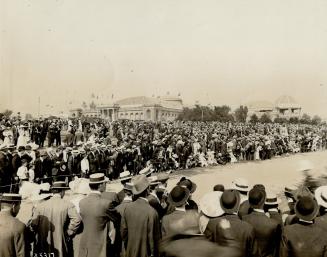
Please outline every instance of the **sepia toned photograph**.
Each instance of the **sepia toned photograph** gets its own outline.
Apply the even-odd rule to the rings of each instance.
[[[0,0],[0,257],[327,257],[327,0],[321,0],[227,0]]]

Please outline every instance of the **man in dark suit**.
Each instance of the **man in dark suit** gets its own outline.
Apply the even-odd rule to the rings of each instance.
[[[140,175],[133,178],[132,183],[134,184],[133,193],[137,199],[126,207],[124,214],[122,217],[122,223],[121,232],[122,238],[126,246],[126,257],[143,257],[158,256],[158,245],[160,229],[158,213],[149,205],[147,198],[148,194],[149,182],[145,175]]]
[[[104,257],[111,256],[116,253],[108,253],[109,246],[111,239],[107,238],[110,233],[109,229],[112,225],[118,230],[120,223],[120,216],[114,208],[109,200],[103,198],[101,194],[105,189],[107,180],[103,173],[90,174],[90,180],[89,184],[91,189],[89,196],[80,201],[80,214],[82,218],[84,227],[80,244],[79,256],[82,257],[93,256]]]
[[[185,187],[179,186],[175,186],[170,193],[168,197],[168,201],[175,206],[175,210],[171,213],[167,215],[164,216],[162,220],[162,230],[161,230],[163,238],[169,236],[171,236],[174,232],[174,227],[172,227],[172,224],[178,220],[180,220],[184,218],[186,214],[186,211],[185,206],[190,195],[190,191]]]
[[[3,194],[1,200],[0,223],[0,257],[26,257],[28,252],[26,248],[25,225],[17,219],[15,217],[18,212],[20,208],[21,196],[17,194]]]
[[[255,238],[257,242],[258,249],[257,256],[278,256],[279,244],[281,236],[281,226],[274,220],[267,217],[263,209],[266,197],[265,191],[259,188],[252,188],[249,193],[249,203],[253,211],[250,214],[243,216],[243,220],[247,222],[253,226],[255,233]]]
[[[302,196],[297,202],[295,206],[295,212],[299,220],[296,224],[285,226],[283,233],[281,245],[280,250],[280,257],[315,257],[326,256],[327,238],[326,236],[327,232],[326,227],[322,226],[317,222],[314,221],[319,211],[319,207],[316,200],[309,196]]]
[[[204,233],[209,240],[218,244],[221,246],[232,247],[238,248],[242,254],[240,255],[247,257],[256,256],[257,250],[257,245],[255,239],[255,232],[253,226],[243,221],[238,217],[237,212],[239,208],[240,202],[240,196],[237,190],[233,189],[224,191],[220,199],[220,203],[221,207],[225,213],[223,216],[211,219],[208,224]]]
[[[18,153],[13,156],[12,161],[12,165],[14,174],[16,174],[18,169],[21,165],[22,164],[21,159],[22,161],[25,151],[25,147],[23,146],[19,146],[18,149]]]

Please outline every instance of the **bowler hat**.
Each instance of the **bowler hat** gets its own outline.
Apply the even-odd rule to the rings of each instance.
[[[295,207],[295,213],[298,218],[307,221],[312,221],[317,215],[319,211],[319,207],[317,201],[313,198],[309,196],[303,196],[296,202]]]
[[[169,194],[168,198],[169,202],[173,204],[174,206],[178,207],[184,205],[187,201],[189,197],[190,193],[190,192],[187,188],[180,186],[176,185]]]
[[[248,197],[250,206],[253,208],[257,209],[258,208],[262,208],[265,202],[266,197],[266,193],[262,189],[254,188],[250,190],[249,193]]]
[[[148,188],[150,184],[147,177],[144,175],[138,175],[132,179],[133,189],[132,191],[134,195],[138,195],[144,192]]]
[[[220,203],[223,210],[228,214],[232,214],[238,211],[240,204],[240,195],[238,191],[234,189],[230,189],[223,192],[221,197],[220,199]]]
[[[178,183],[177,185],[184,187],[185,187],[191,192],[189,193],[194,193],[197,187],[197,185],[189,179],[184,178],[184,179],[179,182]]]
[[[224,185],[220,184],[218,184],[213,187],[213,191],[217,191],[224,192],[225,190]]]

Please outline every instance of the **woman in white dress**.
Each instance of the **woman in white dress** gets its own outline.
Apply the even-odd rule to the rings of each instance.
[[[30,139],[28,128],[26,125],[21,125],[18,131],[19,133],[19,135],[17,143],[17,149],[20,146],[26,146],[28,143]]]
[[[3,140],[3,145],[12,145],[14,143],[13,138],[13,132],[11,128],[9,127],[7,127],[3,132],[4,139]]]

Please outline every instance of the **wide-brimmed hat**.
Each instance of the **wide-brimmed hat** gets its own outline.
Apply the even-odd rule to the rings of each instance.
[[[138,195],[144,192],[148,188],[150,184],[147,177],[144,175],[139,175],[135,177],[133,177],[132,181],[131,181],[133,185],[133,189],[132,191],[134,195]]]
[[[265,202],[266,196],[266,195],[265,191],[257,188],[254,188],[249,191],[248,198],[250,206],[255,209],[262,208]]]
[[[321,207],[327,208],[327,186],[322,186],[318,187],[315,191],[315,197],[317,201],[318,205],[323,206]]]
[[[284,194],[286,197],[295,199],[295,196],[297,188],[296,186],[286,186],[284,189]]]
[[[91,174],[89,178],[89,184],[99,184],[104,183],[109,181],[109,179],[103,174],[105,173],[93,173],[95,174]]]
[[[243,178],[239,178],[234,181],[233,182],[233,189],[235,189],[241,192],[248,192],[249,190],[249,184],[247,180]]]
[[[224,211],[221,206],[220,201],[222,194],[223,193],[218,191],[214,191],[206,194],[201,198],[199,203],[200,209],[202,212],[204,214],[209,217],[213,218],[218,217],[224,214]]]
[[[69,185],[68,187],[65,181],[56,181],[54,182],[53,183],[51,189],[61,189],[66,190],[64,189],[69,189]]]
[[[184,187],[185,187],[191,192],[189,193],[194,193],[196,191],[197,185],[189,179],[183,177],[177,184],[178,185]]]
[[[132,177],[129,171],[126,170],[126,171],[120,173],[119,178],[120,181],[122,182],[130,180]]]
[[[307,221],[312,221],[317,215],[319,211],[319,206],[316,200],[316,199],[313,198],[309,196],[303,196],[296,202],[295,207],[294,206],[296,216],[300,219]]]
[[[144,175],[148,177],[149,176],[153,173],[154,169],[150,167],[147,167],[143,169],[139,172],[140,175]]]
[[[86,195],[90,193],[91,191],[90,186],[89,188],[89,183],[88,179],[82,178],[76,178],[76,179],[70,182],[69,181],[69,186],[73,194],[81,194]]]
[[[169,178],[170,171],[169,173],[163,172],[160,173],[158,173],[156,174],[157,178],[157,181],[161,182],[162,183],[168,182],[167,181]]]
[[[232,214],[238,211],[240,204],[240,195],[238,191],[234,189],[230,189],[223,192],[221,197],[220,199],[220,203],[221,207],[224,211],[224,212],[228,214]]]
[[[22,201],[22,195],[13,193],[4,193],[4,195],[3,193],[1,197],[0,195],[0,203],[2,202],[9,203],[18,202]]]
[[[266,196],[265,205],[269,205],[268,206],[273,205],[277,205],[282,202],[281,201],[277,196],[277,195],[271,192],[268,192]]]
[[[168,196],[168,201],[172,204],[177,207],[184,205],[187,201],[189,197],[190,193],[190,191],[185,187],[180,186],[176,185],[171,191]]]
[[[133,187],[134,185],[132,183],[128,182],[124,184],[124,188],[122,189],[132,192],[133,191]]]

